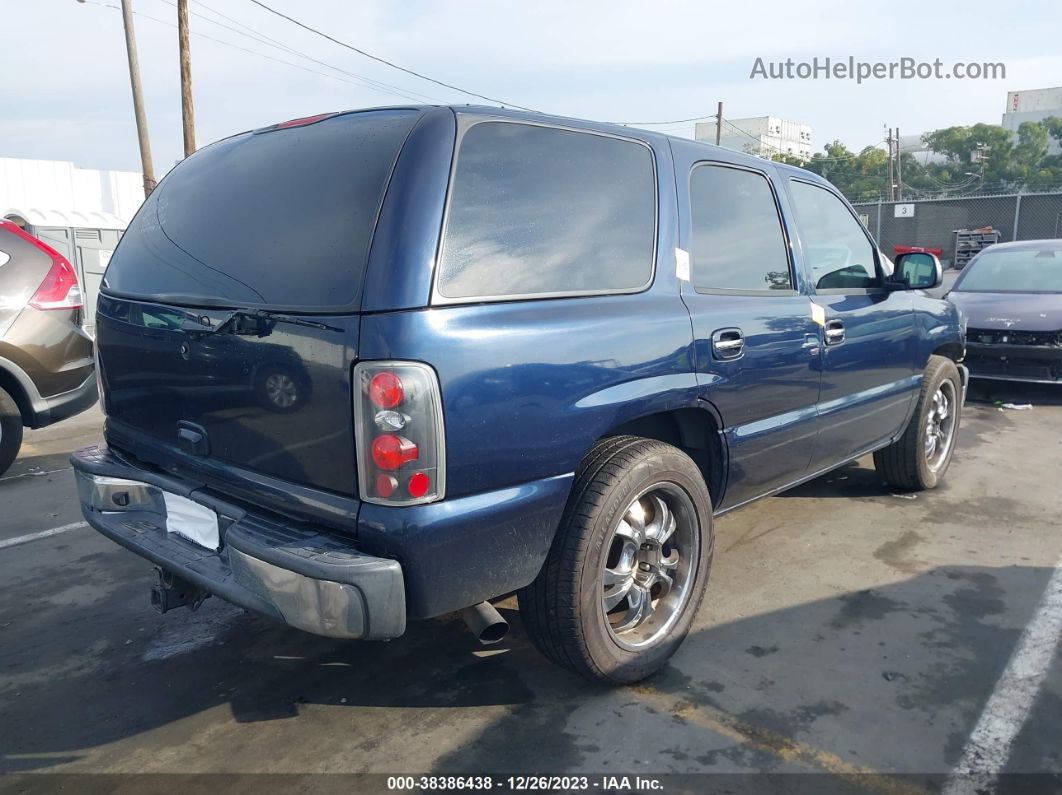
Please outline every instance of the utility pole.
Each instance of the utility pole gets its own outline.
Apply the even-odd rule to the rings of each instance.
[[[887,178],[888,198],[889,202],[894,201],[894,186],[893,163],[893,143],[892,128],[888,128],[887,143],[888,148],[887,167]]]
[[[188,0],[177,0],[179,51],[180,68],[184,156],[187,157],[194,153],[195,149],[194,111],[191,84],[191,73],[189,39]]]
[[[897,200],[901,202],[903,197],[902,190],[902,165],[901,156],[900,133],[899,128],[896,128],[896,171],[897,193]]]
[[[717,123],[716,138],[715,142],[717,146],[720,145],[723,116],[723,103],[720,101],[717,106],[717,112],[716,117]]]
[[[987,145],[982,142],[978,142],[976,146],[976,159],[980,166],[979,176],[981,183],[981,187],[983,188],[985,169],[985,164],[989,159],[987,154],[990,149]]]
[[[136,45],[132,6],[132,0],[121,0],[121,4],[134,109],[142,166],[145,198],[149,195],[156,185],[154,174],[143,99]]]

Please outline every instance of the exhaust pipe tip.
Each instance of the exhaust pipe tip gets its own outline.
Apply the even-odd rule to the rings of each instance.
[[[465,608],[462,614],[465,623],[481,644],[490,645],[501,641],[506,637],[509,627],[508,623],[490,602],[485,601],[476,605]]]

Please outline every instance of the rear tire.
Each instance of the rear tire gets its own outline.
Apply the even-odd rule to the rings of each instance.
[[[927,490],[938,486],[948,468],[955,446],[962,409],[962,384],[958,369],[951,359],[935,355],[930,357],[923,378],[922,387],[915,410],[904,433],[896,442],[874,453],[875,468],[887,485],[908,490]]]
[[[712,503],[700,469],[685,453],[665,443],[627,435],[602,440],[591,451],[579,469],[558,531],[544,566],[535,581],[519,593],[521,615],[533,644],[549,659],[593,681],[614,685],[636,682],[661,669],[686,637],[706,589],[713,549]]]
[[[0,474],[6,472],[17,456],[23,440],[23,427],[21,414],[17,405],[11,396],[0,387]]]

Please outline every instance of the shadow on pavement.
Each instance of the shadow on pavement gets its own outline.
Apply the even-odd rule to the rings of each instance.
[[[1032,404],[1035,410],[1035,405],[1062,405],[1062,384],[1057,385],[985,380],[976,378],[971,380],[967,396],[968,402],[993,404],[998,403]]]
[[[872,768],[939,772],[954,764],[1052,570],[1033,567],[940,567],[883,587],[849,593],[694,631],[668,668],[639,687],[613,690],[590,685],[545,661],[526,643],[516,610],[506,610],[514,625],[512,638],[484,657],[461,622],[453,617],[412,624],[406,636],[391,643],[336,642],[290,630],[212,599],[196,615],[183,610],[159,618],[149,611],[144,566],[133,556],[106,551],[72,560],[61,582],[45,588],[37,575],[5,584],[0,620],[4,641],[0,654],[0,771],[39,771],[80,758],[89,750],[171,726],[166,746],[192,741],[181,721],[226,704],[236,722],[300,721],[306,705],[329,705],[351,711],[349,757],[374,770],[376,746],[407,731],[413,743],[418,722],[493,706],[475,737],[434,756],[433,771],[458,773],[505,772],[732,772],[830,769],[821,759],[838,758]],[[1059,737],[1061,716],[1048,714],[1039,749],[1025,755],[1030,766],[1056,764],[1050,737]],[[805,746],[823,751],[794,757],[788,750]],[[711,584],[701,620],[711,620]]]

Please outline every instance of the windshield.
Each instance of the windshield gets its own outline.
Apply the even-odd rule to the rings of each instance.
[[[176,166],[142,206],[116,249],[104,278],[104,291],[121,296],[157,299],[167,303],[210,306],[248,306],[319,310],[351,307],[359,294],[375,223],[395,159],[418,114],[406,109],[343,114],[310,124],[241,134],[206,147]]]
[[[1047,249],[1030,249],[986,251],[967,267],[953,289],[956,292],[1062,292],[1062,249]]]

